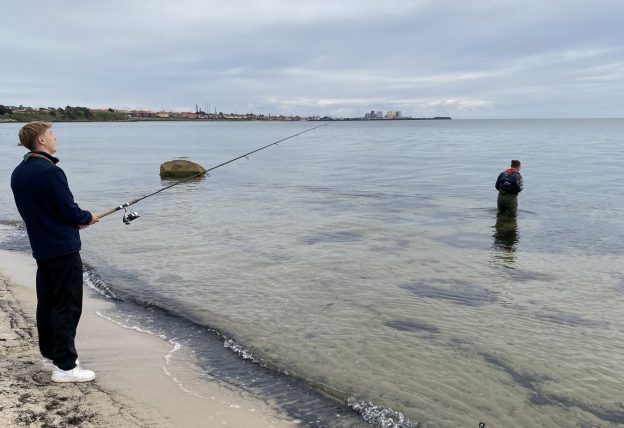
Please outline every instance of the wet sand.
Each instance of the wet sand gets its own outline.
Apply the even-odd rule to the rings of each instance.
[[[36,299],[34,285],[36,263],[28,255],[0,250],[0,426],[70,426],[91,427],[100,426],[131,427],[293,427],[298,423],[278,413],[259,397],[218,384],[217,380],[199,376],[192,368],[193,354],[174,345],[165,338],[120,326],[108,320],[105,313],[115,305],[89,289],[85,289],[84,306],[76,341],[81,365],[96,372],[97,377],[94,382],[81,384],[55,384],[50,381],[50,374],[42,371],[35,324]]]

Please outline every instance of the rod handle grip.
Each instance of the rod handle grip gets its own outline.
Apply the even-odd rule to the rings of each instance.
[[[114,208],[101,214],[98,214],[98,216],[100,219],[109,215],[119,210],[117,209],[119,208]]]

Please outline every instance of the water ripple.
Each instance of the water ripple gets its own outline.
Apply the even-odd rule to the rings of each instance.
[[[495,294],[491,291],[478,285],[464,282],[454,281],[447,281],[444,287],[434,286],[420,282],[411,282],[400,286],[418,297],[450,301],[450,302],[460,304],[472,306],[479,306],[494,303],[497,299]]]

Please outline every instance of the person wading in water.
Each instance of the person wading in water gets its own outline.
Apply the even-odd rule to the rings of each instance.
[[[516,213],[518,205],[518,195],[523,189],[523,180],[520,173],[521,167],[521,162],[518,160],[511,160],[510,168],[500,173],[496,181],[495,187],[499,192],[497,202],[498,212]]]

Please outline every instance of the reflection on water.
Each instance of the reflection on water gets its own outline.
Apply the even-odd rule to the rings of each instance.
[[[498,260],[510,263],[515,263],[515,256],[516,246],[518,242],[518,234],[517,217],[516,212],[497,212],[496,222],[493,235],[494,241],[493,247],[498,250],[495,256]]]

